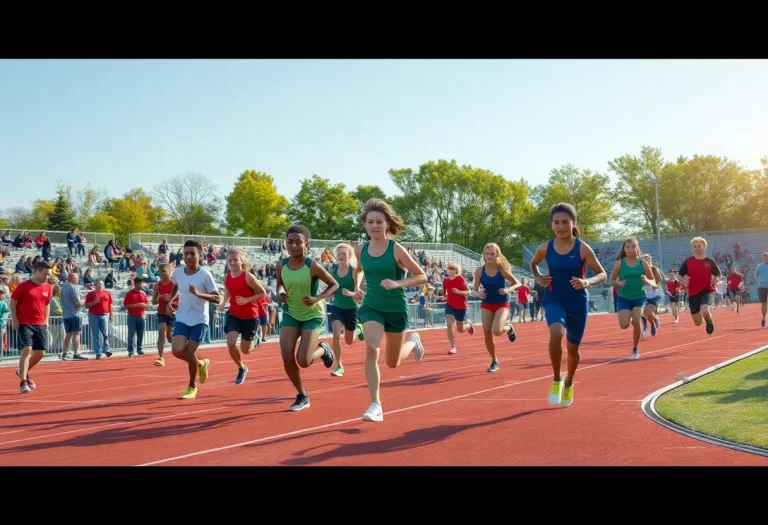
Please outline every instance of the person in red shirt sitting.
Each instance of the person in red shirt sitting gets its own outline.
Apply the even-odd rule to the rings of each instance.
[[[113,321],[113,303],[111,294],[104,289],[104,283],[102,279],[98,279],[94,282],[95,286],[95,290],[87,293],[84,306],[89,310],[88,318],[92,337],[92,348],[96,355],[96,359],[101,359],[101,354],[111,357],[112,353],[110,349],[108,330],[108,323]]]
[[[742,275],[739,273],[732,266],[727,277],[727,297],[732,301],[731,309],[733,311],[735,303],[737,313],[739,313],[742,300],[742,292],[744,280]]]
[[[679,280],[688,291],[688,302],[693,322],[696,326],[700,326],[703,319],[706,324],[706,330],[708,334],[712,334],[714,330],[714,325],[710,308],[710,301],[714,301],[714,294],[716,290],[716,284],[720,282],[721,272],[716,262],[705,254],[707,247],[707,241],[701,237],[696,237],[691,240],[692,251],[695,254],[684,261],[678,273],[683,278]]]
[[[20,391],[22,395],[37,387],[29,375],[29,371],[42,359],[48,347],[49,335],[48,331],[50,311],[50,303],[52,295],[52,286],[48,283],[51,267],[44,261],[40,260],[34,265],[31,278],[24,281],[15,288],[11,296],[10,308],[12,319],[12,328],[16,331],[23,347],[16,375],[20,378]]]
[[[456,354],[457,350],[455,346],[455,341],[453,331],[453,327],[455,322],[458,333],[463,333],[468,303],[468,297],[471,292],[465,279],[461,274],[461,267],[457,264],[449,263],[446,268],[448,272],[448,277],[443,280],[443,295],[445,299],[445,315],[448,339],[451,346],[448,354]],[[466,319],[469,326],[468,331],[471,336],[474,332],[474,327],[470,319]]]
[[[143,279],[140,277],[136,277],[133,283],[134,289],[128,292],[124,299],[124,306],[128,313],[127,321],[128,327],[128,357],[132,356],[134,352],[134,335],[136,339],[136,355],[144,355],[143,348],[143,338],[145,326],[144,312],[149,306],[149,301],[147,296],[142,289]]]

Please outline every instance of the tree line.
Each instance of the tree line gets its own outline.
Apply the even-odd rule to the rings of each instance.
[[[219,195],[215,183],[204,175],[192,173],[176,175],[156,186],[150,194],[138,187],[118,197],[110,197],[107,191],[89,186],[73,191],[70,186],[59,183],[55,200],[36,200],[31,208],[15,207],[6,208],[0,227],[36,230],[68,230],[75,225],[84,231],[113,232],[123,244],[131,232],[155,232],[208,235],[281,236],[290,223],[306,224],[315,238],[356,240],[365,233],[358,216],[369,197],[387,199],[408,224],[400,239],[415,242],[455,243],[479,253],[487,242],[496,242],[511,261],[522,262],[522,245],[551,237],[548,208],[559,201],[570,202],[576,207],[584,237],[592,241],[620,239],[630,235],[653,235],[656,231],[656,186],[652,180],[657,179],[662,234],[678,234],[765,226],[760,211],[768,209],[768,157],[761,158],[762,169],[750,171],[730,159],[711,155],[698,155],[665,161],[660,148],[644,146],[638,155],[628,154],[608,162],[604,173],[581,168],[568,164],[551,170],[547,184],[532,186],[523,178],[514,181],[489,170],[442,159],[424,163],[416,169],[406,168],[391,169],[387,174],[399,193],[387,196],[380,186],[362,184],[353,189],[318,175],[302,180],[299,191],[290,201],[278,191],[273,175],[252,169],[242,172],[227,195]],[[617,182],[612,185],[608,173],[613,173]]]

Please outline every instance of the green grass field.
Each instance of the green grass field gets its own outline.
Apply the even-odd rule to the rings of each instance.
[[[657,400],[656,409],[659,414],[666,419],[685,428],[722,439],[742,444],[768,449],[768,349],[711,373],[666,393]]]

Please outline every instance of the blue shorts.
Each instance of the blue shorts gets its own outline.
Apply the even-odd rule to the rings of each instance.
[[[661,301],[661,297],[656,297],[652,298],[646,298],[646,305],[657,306],[657,308],[660,301]]]
[[[453,315],[457,322],[464,322],[466,313],[466,309],[455,309],[451,307],[446,304],[445,307],[445,315]]]
[[[198,324],[193,326],[189,326],[176,320],[174,324],[173,333],[173,337],[178,336],[184,336],[190,341],[201,343],[204,339],[208,329],[207,324]]]
[[[618,306],[618,311],[625,310],[632,310],[635,308],[643,308],[645,305],[647,300],[646,297],[635,299],[630,300],[625,298],[621,296],[618,296],[616,301]]]
[[[78,316],[73,316],[75,317],[64,318],[63,323],[66,333],[82,332],[82,318]]]
[[[562,324],[566,330],[566,338],[569,343],[576,345],[580,344],[584,334],[587,322],[588,312],[588,302],[585,298],[578,301],[566,302],[561,303],[554,300],[545,301],[543,305],[548,326],[557,323]]]

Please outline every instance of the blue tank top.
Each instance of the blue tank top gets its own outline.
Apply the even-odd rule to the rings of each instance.
[[[572,250],[563,256],[556,252],[553,245],[554,239],[548,242],[545,260],[547,264],[549,273],[552,279],[545,296],[546,301],[566,301],[574,299],[582,301],[589,295],[586,289],[575,290],[570,282],[574,277],[583,279],[586,274],[586,264],[580,257],[581,240],[576,238]]]
[[[485,265],[483,265],[481,273],[480,282],[484,289],[486,297],[482,302],[484,304],[499,304],[509,302],[509,294],[502,295],[498,293],[498,290],[506,287],[506,281],[500,270],[497,269],[496,275],[492,277],[487,275],[485,271]]]

